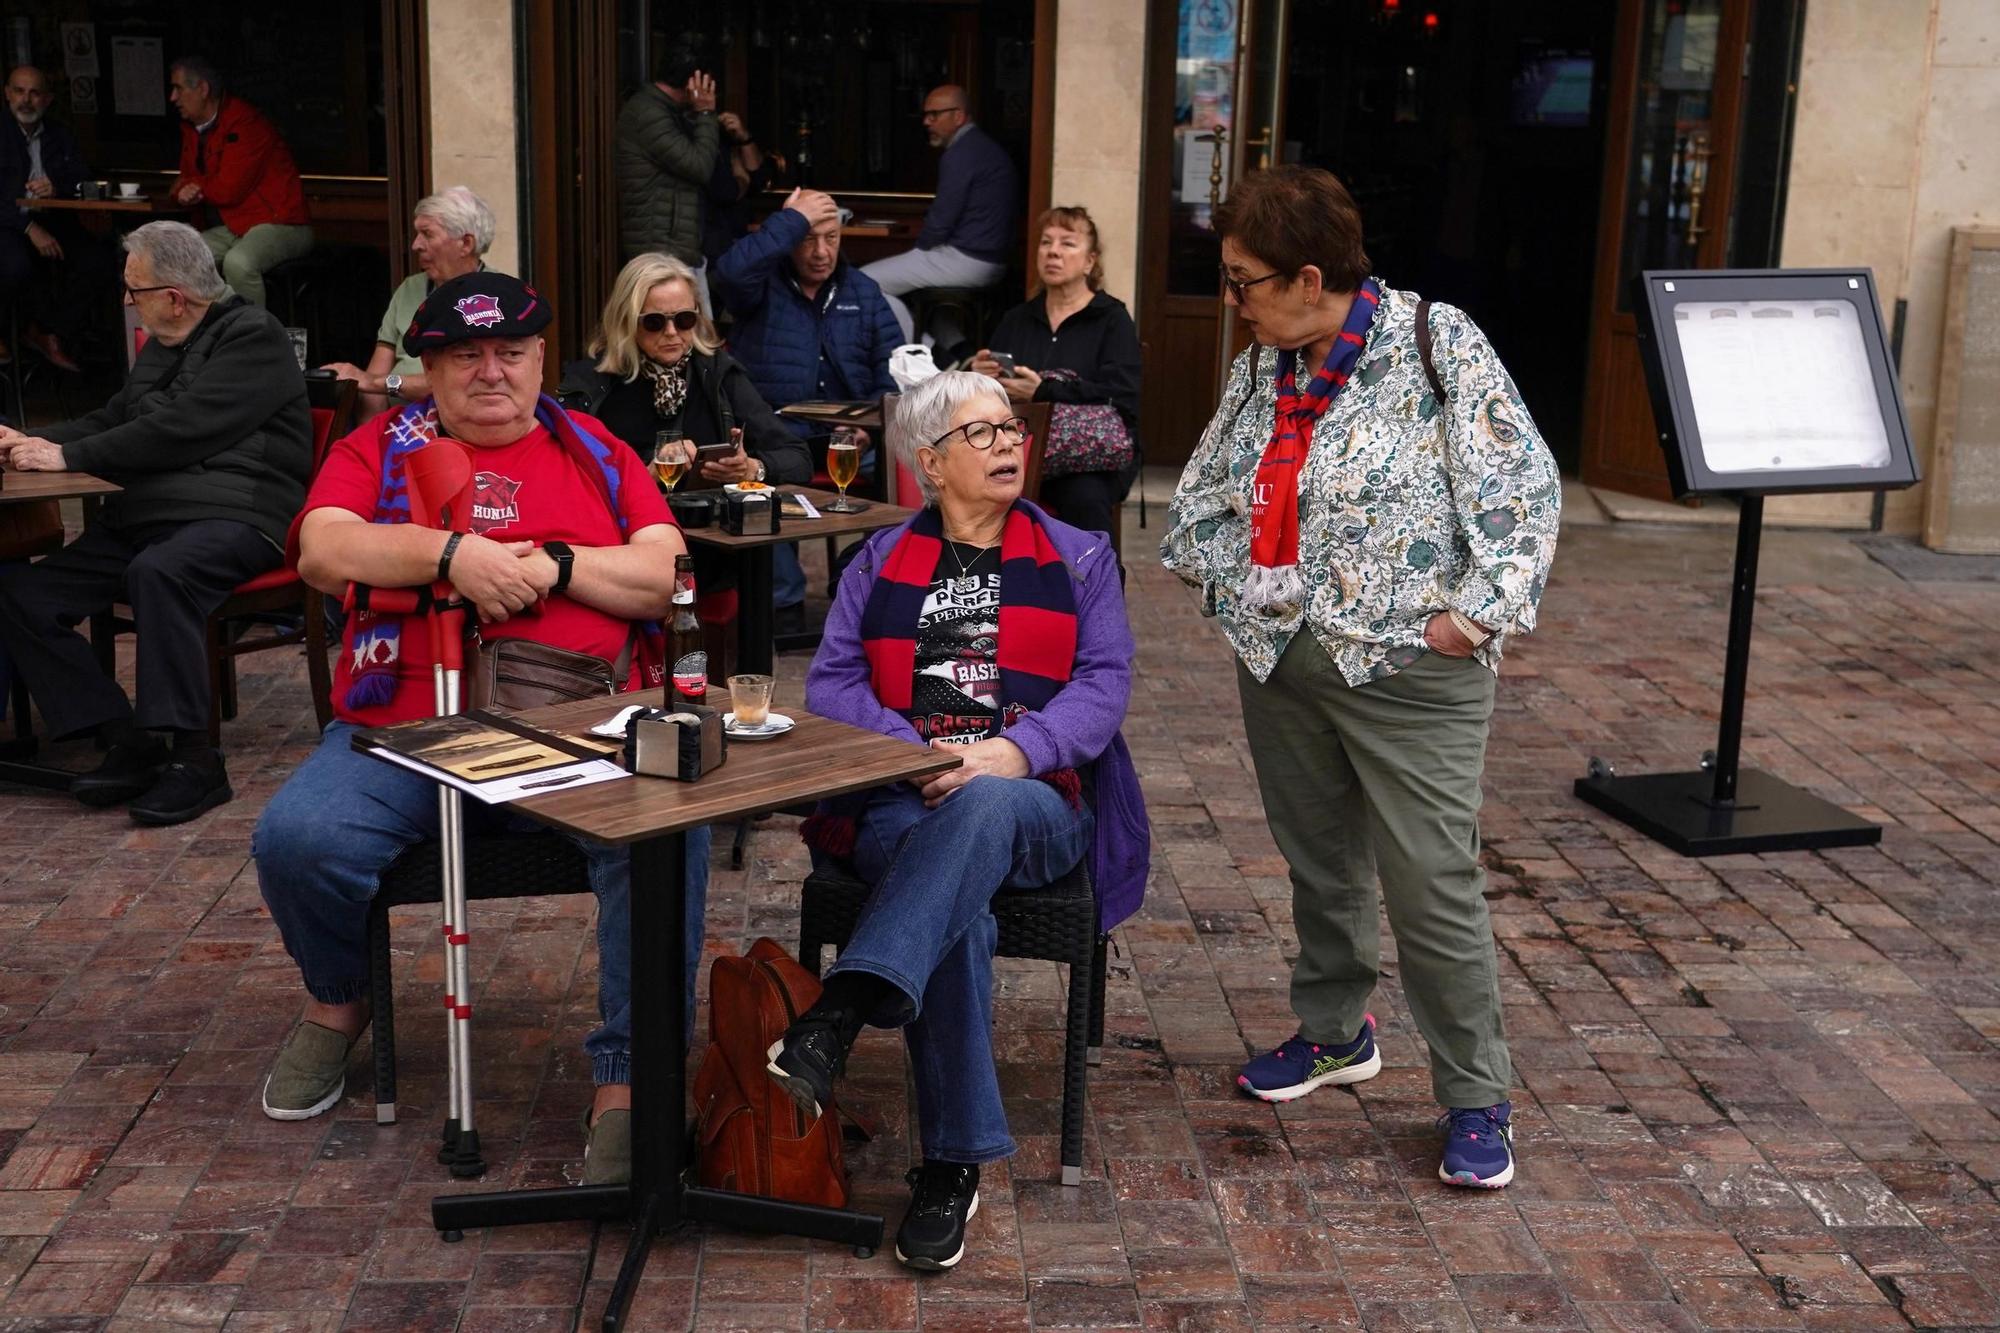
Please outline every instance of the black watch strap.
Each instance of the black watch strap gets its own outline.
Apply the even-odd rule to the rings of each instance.
[[[438,564],[437,577],[439,581],[448,581],[450,565],[456,550],[460,544],[464,533],[454,532],[449,535],[442,550]]]
[[[570,584],[573,574],[574,552],[568,543],[560,541],[548,541],[543,543],[543,549],[554,561],[558,571],[556,580],[550,591],[551,595],[564,593]]]

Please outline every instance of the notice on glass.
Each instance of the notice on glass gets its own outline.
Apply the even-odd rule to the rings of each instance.
[[[1675,325],[1706,466],[1715,473],[1882,467],[1889,462],[1890,444],[1862,336],[1859,307],[1842,299],[1683,303],[1675,307]]]
[[[159,38],[118,36],[112,39],[112,89],[114,111],[120,115],[164,115],[166,111],[165,89],[166,73],[163,65],[162,44]]]

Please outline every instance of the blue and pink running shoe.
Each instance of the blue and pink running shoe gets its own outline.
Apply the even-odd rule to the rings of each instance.
[[[1322,1086],[1357,1083],[1374,1077],[1381,1070],[1381,1059],[1374,1040],[1375,1018],[1365,1014],[1361,1032],[1350,1043],[1338,1046],[1313,1043],[1295,1035],[1273,1051],[1248,1062],[1239,1073],[1237,1085],[1250,1096],[1269,1102],[1283,1102],[1300,1098]]]
[[[1449,1108],[1438,1121],[1438,1128],[1447,1135],[1438,1175],[1444,1183],[1466,1187],[1496,1189],[1509,1185],[1514,1175],[1510,1101],[1487,1108]]]

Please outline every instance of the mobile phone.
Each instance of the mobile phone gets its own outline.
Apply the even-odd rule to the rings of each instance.
[[[1016,367],[1015,357],[1010,353],[994,351],[989,353],[991,357],[998,365],[1003,376],[1010,376],[1014,374]]]
[[[733,443],[716,443],[696,446],[695,461],[698,465],[730,458],[735,454],[737,446]]]

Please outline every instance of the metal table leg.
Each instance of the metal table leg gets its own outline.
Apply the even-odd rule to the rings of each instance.
[[[771,674],[773,669],[773,551],[771,545],[762,545],[744,550],[740,569],[738,624],[739,629],[738,670],[746,674]]]

